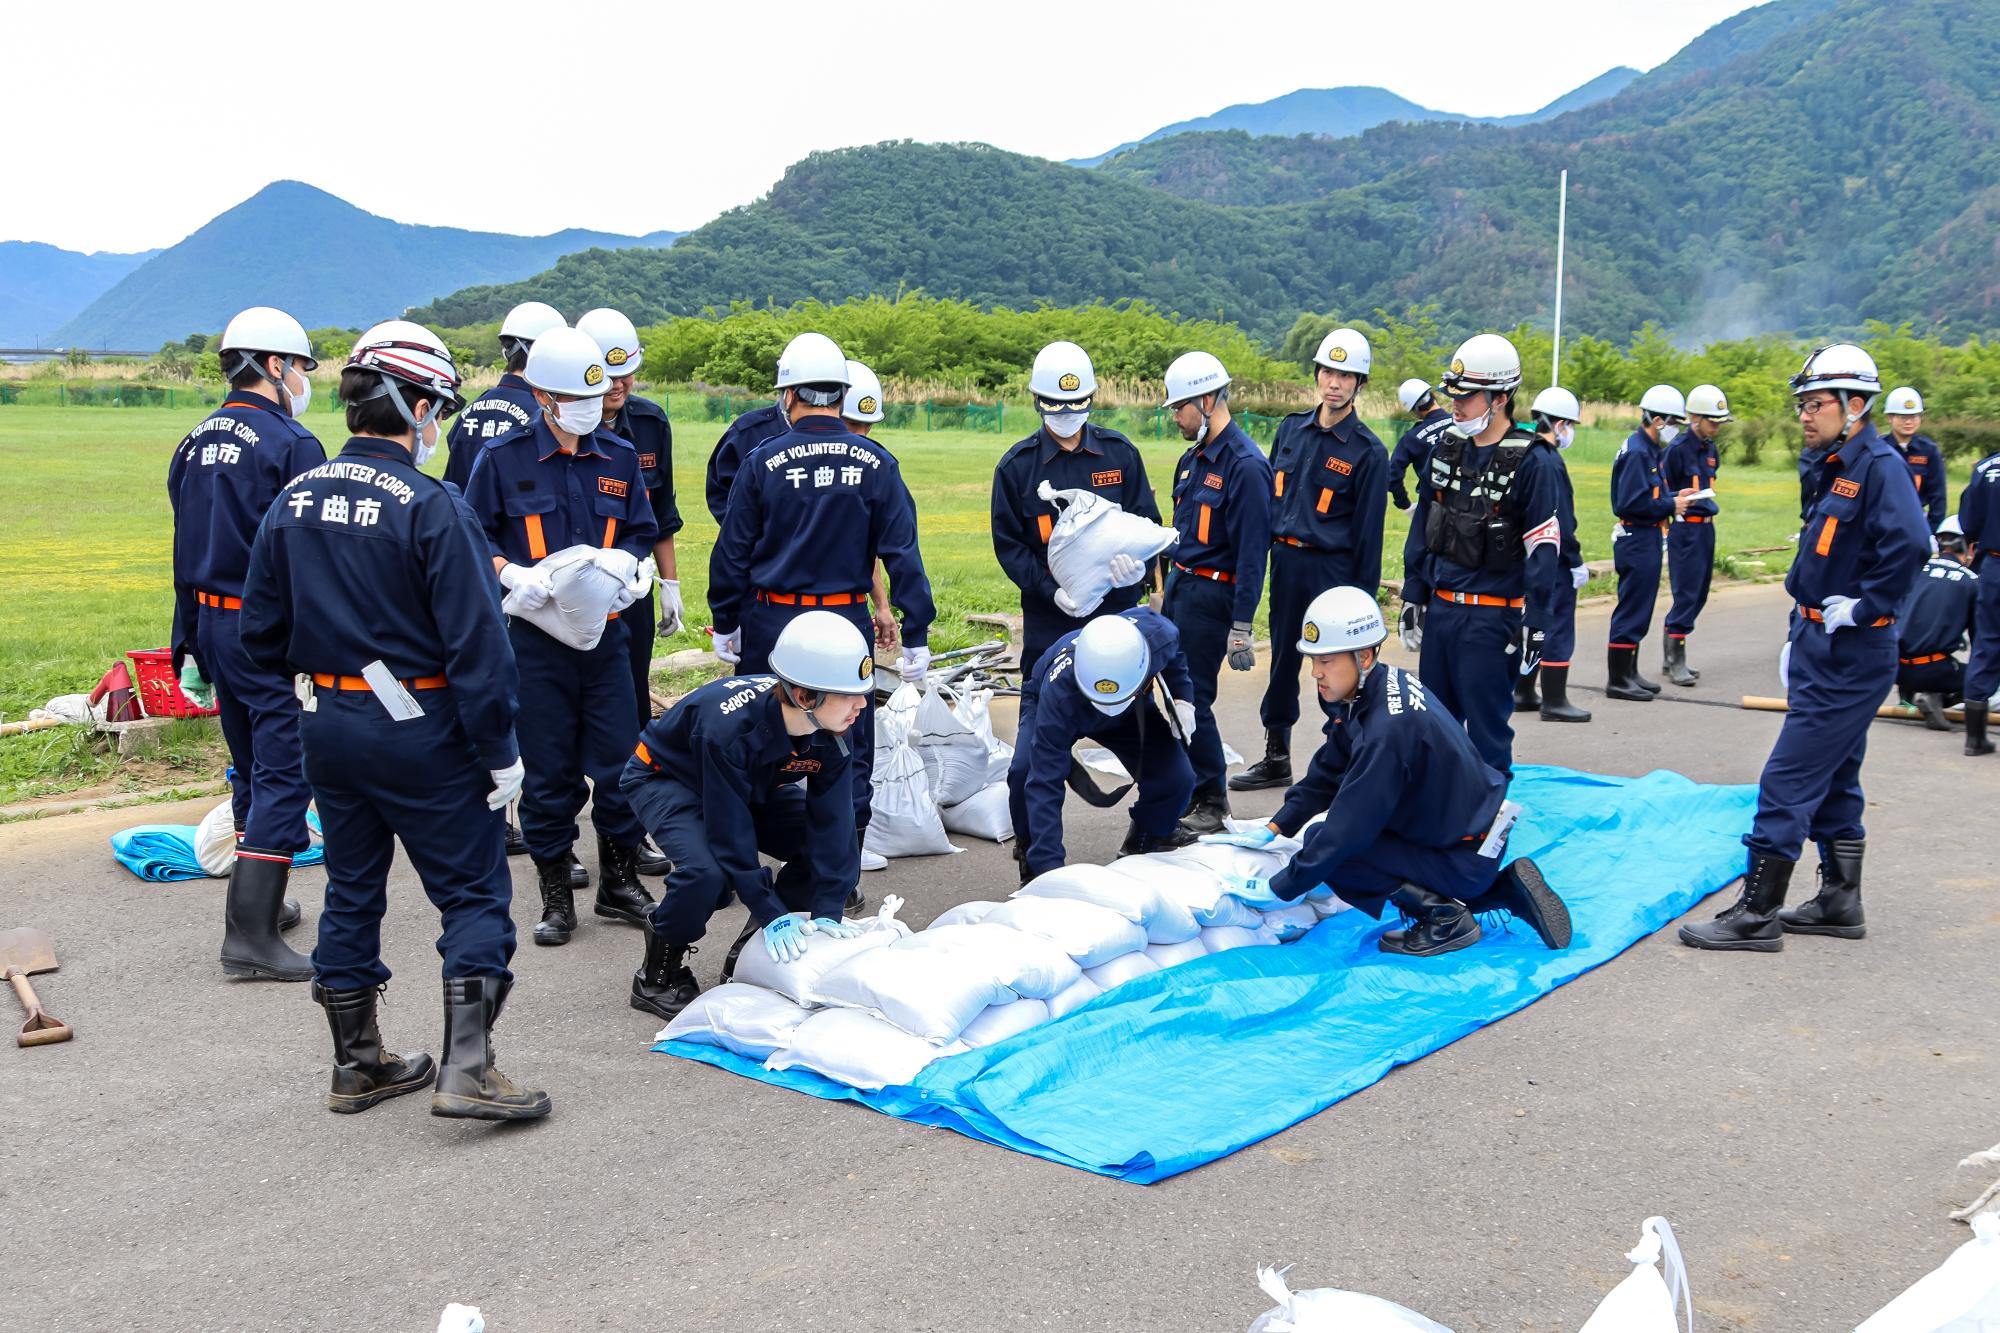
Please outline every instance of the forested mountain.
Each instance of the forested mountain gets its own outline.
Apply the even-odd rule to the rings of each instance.
[[[42,345],[55,329],[155,253],[77,252],[38,242],[0,240],[0,345],[29,347]]]
[[[1225,317],[1272,338],[1301,310],[1351,312],[1435,302],[1448,325],[1501,327],[1546,317],[1551,303],[1557,172],[1572,173],[1566,308],[1581,328],[1615,337],[1653,319],[1689,337],[1853,326],[1866,317],[2000,329],[2000,5],[1969,0],[1781,0],[1727,21],[1612,99],[1532,125],[1390,124],[1344,140],[1179,134],[1084,172],[975,145],[892,144],[815,155],[793,166],[767,197],[691,233],[668,252],[590,251],[527,282],[460,292],[423,312],[447,325],[489,320],[530,294],[567,308],[609,301],[643,320],[741,301],[828,299],[921,287],[933,294],[1008,305],[1140,297],[1185,314]]]

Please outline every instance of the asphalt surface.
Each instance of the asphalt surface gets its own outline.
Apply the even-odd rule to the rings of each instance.
[[[1993,1090],[1999,908],[1988,824],[2000,790],[2000,760],[1964,760],[1959,738],[1878,722],[1864,775],[1870,798],[1866,941],[1794,940],[1781,955],[1697,954],[1663,930],[1601,969],[1295,1127],[1225,1160],[1152,1188],[1120,1183],[646,1051],[658,1023],[625,1004],[641,936],[590,916],[568,948],[534,948],[531,868],[517,859],[518,985],[495,1038],[502,1069],[554,1095],[550,1120],[505,1128],[431,1118],[420,1094],[347,1118],[324,1110],[329,1034],[304,985],[226,982],[218,970],[221,882],[143,885],[112,862],[104,838],[131,822],[193,822],[206,801],[0,826],[0,924],[47,927],[63,964],[40,993],[79,1033],[64,1047],[0,1050],[0,1196],[9,1220],[0,1271],[0,1322],[19,1329],[430,1329],[448,1300],[481,1305],[491,1330],[669,1328],[1242,1330],[1265,1307],[1254,1266],[1292,1262],[1295,1286],[1344,1286],[1401,1302],[1457,1330],[1573,1330],[1619,1278],[1644,1216],[1671,1217],[1688,1258],[1701,1328],[1850,1329],[1969,1236],[1945,1214],[1985,1184],[1953,1164],[2000,1137]],[[1521,722],[1518,757],[1621,774],[1667,767],[1710,782],[1754,782],[1781,718],[1731,707],[1740,694],[1777,694],[1782,591],[1719,589],[1691,646],[1703,683],[1646,706],[1605,701],[1597,648],[1580,651],[1575,692],[1598,716],[1588,727]],[[436,917],[399,855],[384,935],[393,981],[382,1020],[391,1049],[438,1051]],[[1005,896],[1015,877],[1006,849],[961,838],[970,850],[864,877],[871,901],[895,891],[917,924],[964,899]],[[1224,732],[1254,757],[1261,672],[1225,679]],[[1070,803],[1073,857],[1109,858],[1124,817]],[[739,917],[717,919],[696,970],[712,982]],[[309,917],[294,946],[308,948],[321,872],[295,877]],[[1602,643],[1605,606],[1583,609],[1581,642]],[[1237,799],[1238,814],[1268,814],[1279,793]]]

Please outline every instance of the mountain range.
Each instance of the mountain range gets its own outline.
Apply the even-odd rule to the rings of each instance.
[[[39,315],[30,314],[24,341],[93,348],[148,349],[195,331],[219,331],[233,313],[251,304],[277,305],[309,327],[356,327],[401,314],[407,307],[468,285],[517,279],[544,269],[566,255],[596,247],[660,247],[672,244],[677,232],[632,236],[576,229],[531,237],[398,223],[363,210],[320,189],[295,181],[278,181],[215,218],[174,246],[137,256],[69,256],[73,259],[130,259],[130,266],[93,289],[82,282],[44,282]],[[0,291],[13,292],[15,266],[25,267],[7,246],[0,246]],[[63,262],[72,269],[98,277],[109,269]],[[59,266],[41,253],[54,247],[34,247],[46,272]]]
[[[159,253],[156,249],[137,253],[77,252],[38,242],[0,240],[0,345],[15,347],[38,347],[58,326],[143,263]]]

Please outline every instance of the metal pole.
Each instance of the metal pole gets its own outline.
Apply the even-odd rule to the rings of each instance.
[[[1558,244],[1557,248],[1551,386],[1560,385],[1564,250],[1566,223],[1567,169],[1561,172],[1559,184]]]

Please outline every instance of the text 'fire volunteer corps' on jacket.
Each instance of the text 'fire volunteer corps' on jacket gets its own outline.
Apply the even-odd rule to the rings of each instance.
[[[540,416],[540,409],[526,380],[516,373],[508,372],[478,399],[454,422],[447,440],[448,456],[443,479],[464,490],[480,451],[488,444],[517,430],[531,427]]]
[[[792,427],[780,404],[773,403],[741,414],[725,429],[712,452],[705,471],[705,496],[708,509],[719,524],[723,521],[734,480],[745,458],[761,445],[789,432]]]
[[[1057,638],[1084,623],[1060,610],[1054,600],[1058,587],[1048,565],[1048,541],[1060,509],[1036,494],[1044,479],[1058,490],[1089,490],[1157,524],[1161,517],[1140,453],[1124,435],[1086,422],[1073,449],[1064,450],[1044,427],[1009,448],[996,465],[991,494],[991,523],[994,551],[1004,573],[1020,588],[1023,616],[1023,644],[1020,662],[1029,671]],[[1145,591],[1141,583],[1111,589],[1093,613],[1113,613],[1137,604]]]

